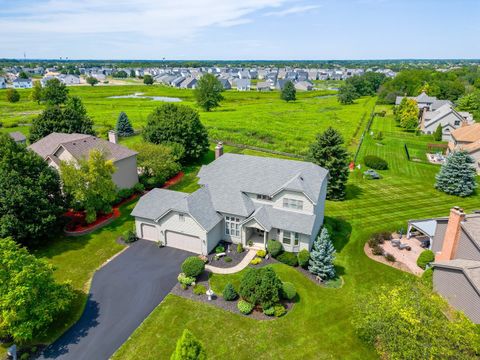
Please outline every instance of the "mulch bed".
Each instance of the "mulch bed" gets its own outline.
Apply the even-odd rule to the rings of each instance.
[[[225,247],[225,251],[226,255],[222,257],[215,261],[215,253],[208,255],[208,261],[209,259],[208,265],[220,268],[230,268],[235,266],[241,262],[244,258],[248,252],[248,250],[244,250],[243,252],[239,253],[237,251],[237,244],[232,244],[220,243]],[[233,260],[230,262],[226,262],[225,259],[227,256]]]
[[[238,300],[232,301],[225,301],[221,294],[216,294],[212,297],[212,301],[209,301],[207,295],[197,295],[193,293],[193,286],[189,286],[186,290],[182,289],[178,282],[171,291],[172,294],[195,301],[197,301],[208,304],[239,315],[258,320],[275,320],[276,317],[266,315],[260,310],[255,309],[250,315],[244,315],[238,310],[237,305]],[[202,285],[209,290],[209,284],[208,280],[210,272],[206,271],[197,279],[197,283]],[[295,301],[283,301],[281,302],[287,310],[287,312],[284,316],[293,308]]]
[[[168,188],[178,183],[182,180],[184,176],[184,172],[180,171],[178,174],[168,180],[163,184],[162,188]]]

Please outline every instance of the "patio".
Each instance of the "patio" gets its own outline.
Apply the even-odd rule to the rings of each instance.
[[[424,270],[417,266],[416,262],[418,257],[425,249],[422,245],[422,240],[415,237],[410,237],[408,240],[406,236],[399,237],[398,235],[389,241],[385,241],[381,246],[386,253],[393,255],[397,261],[402,263],[414,274],[420,276]],[[399,241],[403,246],[407,245],[411,248],[408,250],[405,248],[401,249],[399,245],[395,246],[393,245]]]

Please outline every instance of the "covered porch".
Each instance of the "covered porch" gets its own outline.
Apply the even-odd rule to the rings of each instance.
[[[432,249],[433,239],[435,234],[437,223],[435,220],[417,220],[413,221],[408,222],[407,239],[417,240],[420,243],[422,247],[428,249]]]
[[[242,225],[242,244],[247,247],[251,247],[261,249],[266,249],[269,232],[265,227],[254,219],[251,219]]]

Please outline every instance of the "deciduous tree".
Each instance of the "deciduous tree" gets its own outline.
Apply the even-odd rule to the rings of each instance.
[[[92,86],[94,86],[99,83],[99,80],[97,78],[90,76],[86,78],[86,82]]]
[[[152,76],[148,74],[146,74],[145,76],[144,74],[143,80],[144,84],[148,85],[152,85],[154,82],[154,80]]]
[[[466,151],[456,151],[447,156],[446,160],[436,177],[435,187],[440,190],[448,194],[464,197],[471,195],[475,190],[477,186],[476,179],[475,161]]]
[[[404,97],[401,102],[399,106],[394,110],[396,120],[399,122],[402,127],[408,130],[415,130],[418,126],[418,118],[419,112],[417,104],[415,100],[405,97]]]
[[[145,140],[155,144],[178,143],[184,147],[185,153],[182,160],[187,161],[192,161],[197,160],[207,152],[209,144],[207,130],[200,121],[198,112],[186,105],[171,104],[165,104],[155,109],[148,117],[147,124],[143,132],[143,136]]]
[[[224,99],[222,95],[223,87],[219,80],[212,74],[207,73],[200,78],[196,85],[194,92],[195,97],[198,105],[206,111],[209,111],[214,108],[219,106],[221,101]]]
[[[317,135],[317,139],[310,147],[308,159],[316,164],[329,170],[329,176],[327,192],[327,198],[331,200],[342,200],[345,198],[346,190],[346,183],[348,179],[348,175],[349,171],[348,166],[348,153],[344,146],[344,142],[342,137],[339,132],[334,129],[329,127],[324,133]]]
[[[358,95],[355,88],[352,84],[348,83],[345,83],[340,86],[337,97],[339,102],[342,104],[346,105],[348,104],[352,104],[357,97],[358,99]]]
[[[11,88],[6,90],[6,99],[8,102],[15,103],[19,101],[20,99],[20,93],[15,89],[11,89]]]
[[[61,230],[60,220],[64,210],[64,199],[61,192],[60,180],[57,172],[35,153],[16,143],[6,134],[0,134],[0,237],[11,237],[17,241],[26,245],[36,244],[47,239]]]
[[[70,284],[57,284],[54,279],[53,272],[53,266],[44,261],[38,259],[10,238],[0,239],[0,334],[12,336],[14,341],[18,343],[23,343],[43,334],[47,328],[61,312],[67,310],[75,296]]]
[[[40,81],[35,81],[33,87],[32,92],[30,96],[31,100],[38,103],[39,104],[43,99],[43,90],[42,85]]]
[[[56,78],[52,78],[47,81],[44,88],[42,92],[42,97],[44,101],[48,104],[53,105],[57,105],[64,104],[67,100],[69,91],[65,84],[60,81],[60,80]]]

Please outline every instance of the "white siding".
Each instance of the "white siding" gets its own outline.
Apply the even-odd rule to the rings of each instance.
[[[229,234],[226,234],[225,229],[225,216],[235,217],[239,219],[240,220],[239,224],[240,224],[246,219],[243,217],[224,213],[221,213],[221,217],[222,216],[224,220],[220,222],[223,224],[222,229],[222,239],[236,244],[241,242],[242,240],[242,228],[240,225],[240,232],[238,238],[237,236],[233,236]]]
[[[219,241],[223,239],[224,237],[224,222],[220,221],[215,227],[208,232],[207,237],[207,253],[210,253],[215,248]]]
[[[313,204],[303,193],[295,192],[287,190],[283,190],[273,198],[272,205],[275,208],[299,212],[302,212],[312,214],[314,213],[314,208]],[[288,208],[284,208],[283,203],[284,198],[292,199],[297,200],[303,201],[303,210],[297,210]]]
[[[308,247],[305,248],[310,251],[314,241],[317,236],[324,221],[324,214],[326,198],[327,186],[327,181],[324,181],[322,185],[320,193],[319,198],[315,207],[314,212],[316,216],[315,222],[313,228],[312,233],[308,242]]]

